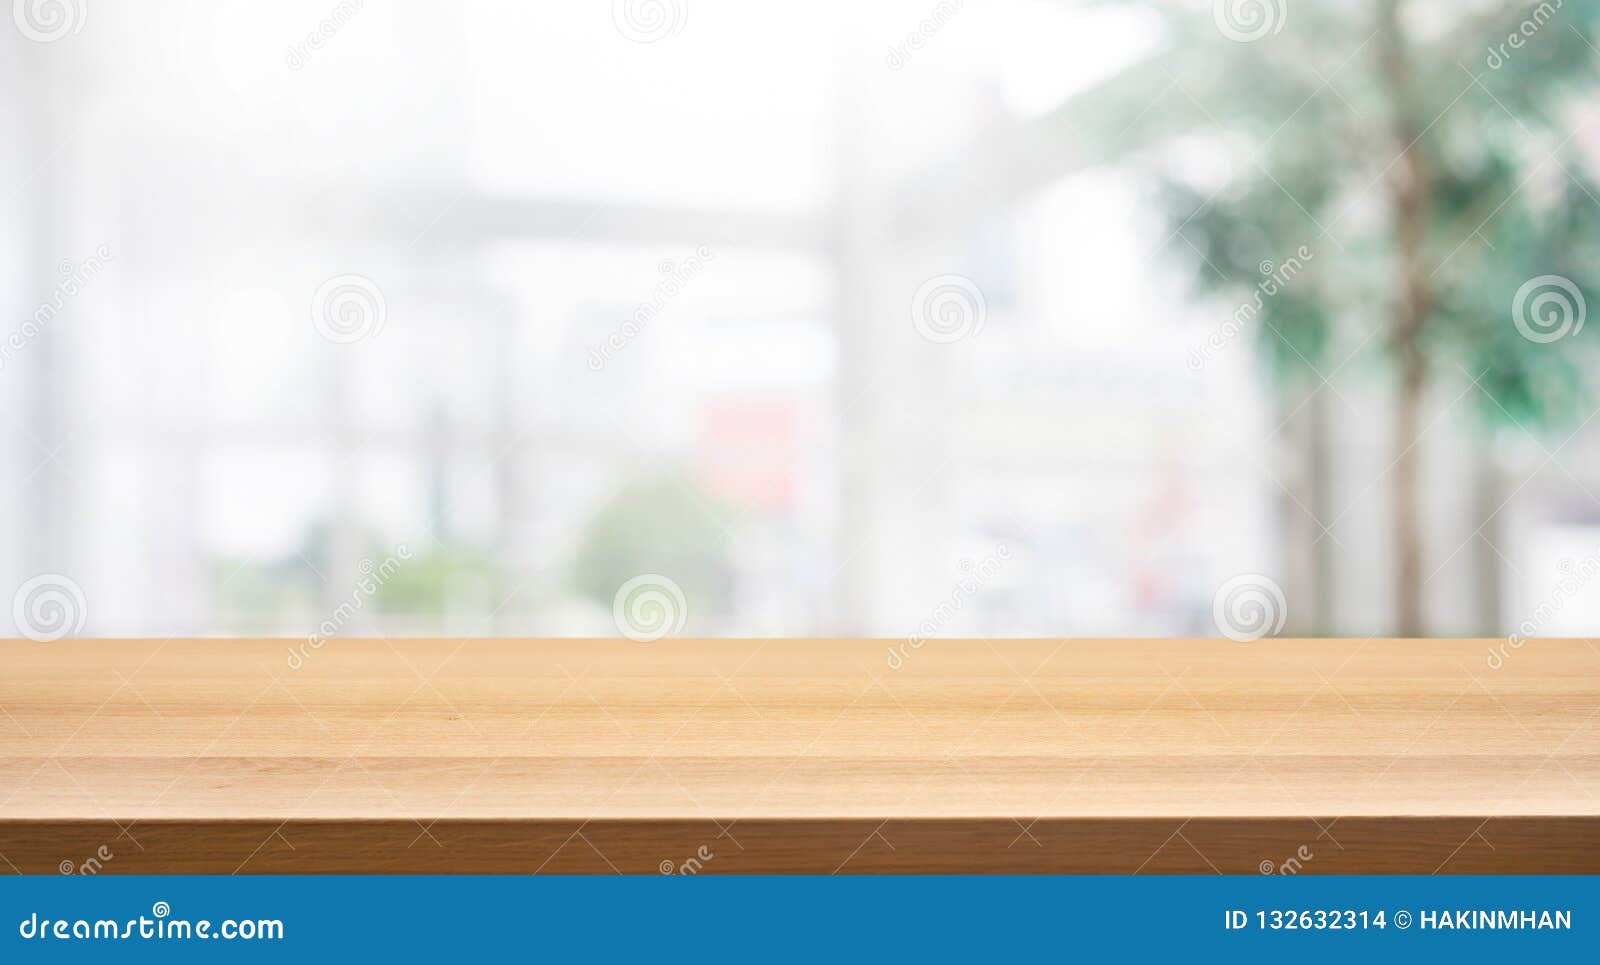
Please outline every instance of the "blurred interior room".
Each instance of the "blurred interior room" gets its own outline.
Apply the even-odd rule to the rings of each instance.
[[[643,575],[668,576],[690,636],[1218,636],[1227,605],[1264,606],[1280,635],[1582,635],[1600,630],[1600,373],[1586,301],[1600,297],[1600,3],[930,0],[778,7],[725,0],[630,0],[586,4],[18,0],[0,56],[0,480],[9,493],[0,549],[0,596],[20,624],[40,587],[74,607],[82,635],[616,635],[621,588]]]

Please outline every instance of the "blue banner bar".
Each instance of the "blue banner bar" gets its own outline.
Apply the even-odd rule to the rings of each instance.
[[[502,952],[522,961],[547,959],[659,961],[993,960],[1025,955],[1047,961],[1100,960],[1115,956],[1304,961],[1497,960],[1508,955],[1593,957],[1600,938],[1600,879],[1589,877],[1411,877],[1407,876],[1201,877],[670,877],[101,876],[16,877],[0,880],[0,961],[248,957],[283,960],[342,956],[456,959],[465,952]]]

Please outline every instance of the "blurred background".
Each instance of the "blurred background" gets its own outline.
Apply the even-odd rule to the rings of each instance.
[[[0,428],[0,592],[27,636],[216,634],[869,635],[879,636],[1581,634],[1600,630],[1600,377],[1586,298],[1600,297],[1600,19],[1594,2],[932,0],[786,5],[730,0],[622,0],[579,4],[17,0],[0,34]]]

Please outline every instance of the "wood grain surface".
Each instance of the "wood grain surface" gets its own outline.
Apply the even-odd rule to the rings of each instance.
[[[296,640],[0,641],[0,869],[24,872],[617,872],[1225,872],[1600,872],[1600,651],[1587,640],[1533,640],[1514,650],[1488,640],[931,640],[918,649],[880,640],[340,640],[312,650]]]

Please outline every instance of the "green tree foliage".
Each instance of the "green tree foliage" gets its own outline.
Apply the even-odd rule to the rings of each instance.
[[[609,609],[617,590],[630,579],[647,573],[667,576],[681,588],[689,602],[689,617],[727,612],[735,573],[726,548],[726,528],[735,520],[729,507],[694,481],[674,472],[633,480],[612,496],[590,521],[579,540],[571,571],[578,592]]]
[[[1484,416],[1558,428],[1582,416],[1587,355],[1573,342],[1538,343],[1521,336],[1511,316],[1517,290],[1535,276],[1563,275],[1587,296],[1600,298],[1600,194],[1583,158],[1600,148],[1600,119],[1583,116],[1600,85],[1600,58],[1590,40],[1600,22],[1600,1],[1574,0],[1541,5],[1399,4],[1400,37],[1385,37],[1384,0],[1366,3],[1286,1],[1258,5],[1278,28],[1244,43],[1225,37],[1211,12],[1177,4],[1161,4],[1173,49],[1170,89],[1159,95],[1141,132],[1155,148],[1146,154],[1169,212],[1179,254],[1194,255],[1197,283],[1206,290],[1246,294],[1261,278],[1261,262],[1279,262],[1304,243],[1317,253],[1311,274],[1263,303],[1259,331],[1264,357],[1277,372],[1326,362],[1338,326],[1347,346],[1386,326],[1404,273],[1398,263],[1391,181],[1402,176],[1399,155],[1414,155],[1425,179],[1422,278],[1432,297],[1419,335],[1429,369],[1484,373]],[[1219,184],[1187,178],[1178,159],[1202,140],[1230,159],[1229,176]],[[1386,81],[1381,59],[1390,43],[1398,45],[1413,79],[1402,96]],[[1406,122],[1419,132],[1402,143]],[[1588,327],[1571,337],[1590,343]]]
[[[1213,7],[1160,3],[1164,50],[1102,89],[1116,103],[1097,128],[1150,176],[1171,222],[1172,251],[1191,260],[1200,290],[1245,299],[1256,290],[1265,263],[1279,264],[1304,244],[1315,254],[1309,269],[1262,303],[1255,326],[1262,360],[1280,380],[1326,371],[1369,339],[1396,375],[1396,526],[1399,531],[1401,632],[1417,632],[1419,539],[1412,461],[1419,399],[1430,380],[1478,381],[1477,406],[1486,426],[1515,424],[1533,431],[1572,429],[1593,410],[1594,325],[1579,327],[1577,297],[1540,277],[1560,276],[1588,302],[1600,298],[1600,194],[1589,171],[1600,152],[1600,116],[1594,111],[1600,56],[1592,42],[1600,22],[1600,0],[1460,4],[1397,0],[1217,0]],[[1513,317],[1520,290],[1524,324],[1539,338],[1529,338]],[[1140,77],[1144,104],[1125,81]]]

